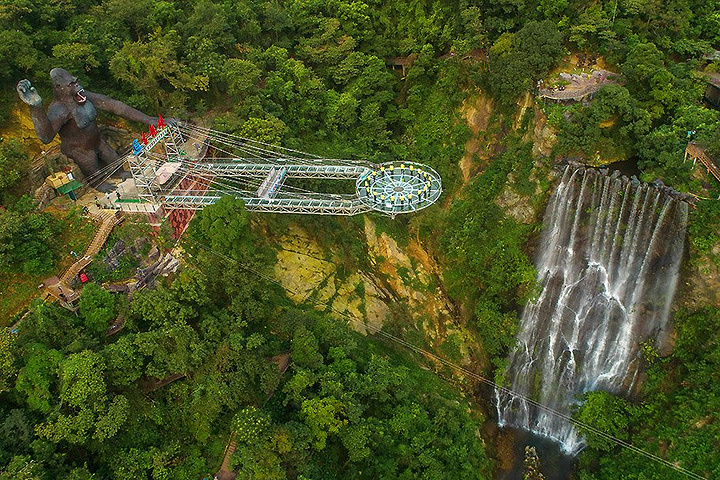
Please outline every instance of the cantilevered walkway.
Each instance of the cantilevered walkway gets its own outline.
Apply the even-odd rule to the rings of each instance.
[[[165,211],[198,210],[216,202],[223,196],[229,195],[243,200],[247,210],[257,212],[333,215],[354,215],[374,210],[391,216],[418,211],[436,202],[442,192],[442,182],[437,172],[430,167],[412,162],[395,161],[378,164],[368,162],[317,157],[306,153],[187,124],[161,127],[143,146],[137,140],[127,158],[137,191],[135,199],[124,198],[116,203],[118,207],[129,212],[157,212],[161,205]],[[289,181],[296,179],[321,179],[337,183],[331,190],[338,192],[344,189],[348,193],[326,193],[303,189],[307,184]],[[212,151],[209,156],[187,155],[190,144],[197,151]]]

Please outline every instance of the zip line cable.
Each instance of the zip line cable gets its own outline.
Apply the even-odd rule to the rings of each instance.
[[[220,131],[185,123],[181,123],[180,130],[184,129],[208,135],[208,136],[213,135],[242,142],[250,147],[255,148],[259,150],[263,150],[277,154],[279,152],[254,145],[257,144],[283,151],[292,152],[292,154],[286,155],[292,158],[304,158],[309,157],[320,158],[319,156],[305,152],[285,147],[274,145],[260,141],[239,136]],[[298,154],[299,156],[291,155],[293,154]]]
[[[318,301],[310,300],[316,307],[329,307],[333,313],[353,324],[360,326],[405,348],[439,363],[495,389],[500,392],[523,401],[600,437],[696,480],[707,480],[707,478],[699,475],[588,424],[576,419],[569,415],[542,404],[448,360],[368,323],[338,310],[330,305],[322,304]],[[187,124],[181,124],[180,130],[205,135],[229,148],[234,148],[247,153],[273,155],[260,158],[278,161],[278,152],[256,145],[257,144],[307,156],[303,157],[284,154],[285,158],[316,164],[320,157],[284,147],[275,146],[262,142]],[[254,193],[214,180],[218,175],[211,172],[202,173],[187,161],[181,161],[180,170],[187,175],[193,175],[223,189],[217,192],[232,192],[241,194]],[[299,294],[292,289],[235,259],[213,250],[209,247],[186,237],[186,241],[199,246],[211,253],[235,264],[247,271],[293,294]],[[82,183],[89,185],[100,177],[104,181],[122,166],[128,156],[122,156],[86,178]],[[257,184],[249,179],[239,179],[232,177],[232,182],[238,183],[240,187],[245,186],[251,187]],[[150,159],[154,161],[167,161],[167,156],[157,153],[147,152]],[[346,160],[332,160],[345,165],[366,166],[371,164]],[[300,191],[295,194],[303,198],[305,193],[316,193],[294,187],[282,187]],[[233,153],[213,145],[216,150],[231,155]],[[207,195],[208,190],[201,190],[202,194]],[[337,194],[327,194],[332,197]],[[236,142],[243,141],[241,145]]]
[[[84,178],[81,183],[88,186],[92,186],[94,184],[98,185],[103,183],[120,168],[125,160],[125,156],[123,156],[106,165],[102,168],[90,175]]]
[[[490,386],[503,393],[525,401],[538,408],[569,422],[573,425],[584,429],[602,438],[663,465],[696,480],[709,480],[705,477],[697,474],[652,453],[635,446],[628,442],[605,432],[597,428],[534,400],[529,397],[514,391],[478,374],[403,339],[393,335],[377,327],[355,318],[328,305],[310,299],[315,306],[328,307],[336,314],[354,324],[359,325],[391,341],[399,344],[418,354],[428,357],[454,370],[479,381],[484,384]],[[185,236],[186,241],[199,246],[223,259],[233,263],[261,278],[297,296],[298,292],[284,286],[279,282],[233,258],[213,250],[207,246]]]
[[[284,147],[274,145],[186,123],[179,123],[176,128],[184,144],[196,139],[227,156],[227,158],[211,157],[207,160],[230,160],[230,164],[245,161],[250,164],[269,165],[280,167],[289,164],[316,166],[326,164],[370,168],[375,165],[368,162],[334,159],[323,159],[319,156]],[[209,189],[188,190],[178,188],[178,183],[172,191],[160,195],[160,202],[163,196],[176,198],[182,202],[182,197],[219,196],[226,194],[248,198],[256,198],[258,189],[262,184],[264,176],[252,175],[244,175],[240,172],[213,171],[211,162],[196,162],[180,157],[180,166],[178,170],[186,176],[191,175],[208,185],[216,187],[213,191]],[[282,194],[278,199],[318,200],[351,202],[357,200],[355,194],[331,193],[321,193],[290,185],[282,181]],[[126,154],[83,179],[82,184],[92,187],[103,183],[120,169],[130,154]],[[145,157],[152,162],[153,169],[168,161],[167,154],[146,149]],[[238,152],[250,155],[250,158],[240,158],[235,154]]]
[[[187,124],[182,124],[179,128],[189,130],[196,133],[207,136],[228,146],[232,146],[241,149],[241,148],[252,149],[263,154],[273,154],[267,155],[267,159],[285,160],[276,158],[279,152],[266,148],[255,146],[248,142],[256,143],[276,149],[286,151],[292,152],[292,154],[285,154],[286,159],[300,160],[303,164],[315,164],[319,161],[324,161],[331,160],[333,164],[340,164],[346,166],[364,166],[370,168],[377,166],[371,162],[342,159],[325,159],[317,155],[288,148],[269,144],[262,142],[245,138],[219,131]]]
[[[206,170],[202,168],[203,163],[197,163],[182,159],[179,167],[183,172],[202,177],[212,182],[213,177],[228,178],[230,182],[238,183],[242,186],[247,186],[251,188],[247,191],[243,191],[242,196],[255,197],[255,192],[262,182],[263,177],[246,175],[240,177],[245,179],[249,178],[257,181],[253,185],[252,180],[242,180],[235,176],[230,176],[221,172],[214,172],[209,169]],[[294,193],[294,198],[303,198],[313,200],[317,199],[338,200],[344,200],[355,199],[357,195],[351,194],[345,194],[321,193],[312,191],[291,185],[283,184],[282,191],[289,193]],[[221,187],[238,192],[239,190],[224,183],[213,182]],[[165,157],[161,154],[153,152],[150,156],[162,161]]]
[[[278,150],[287,150],[304,156],[297,156],[290,153],[283,153],[270,149],[254,145],[252,141],[223,132],[191,126],[188,127],[181,127],[181,132],[183,128],[187,130],[188,136],[192,136],[192,134],[196,134],[207,137],[207,139],[213,140],[227,146],[253,154],[258,154],[262,157],[275,157],[282,156],[293,159],[302,160],[308,155],[303,152],[296,151],[277,146],[272,146]]]

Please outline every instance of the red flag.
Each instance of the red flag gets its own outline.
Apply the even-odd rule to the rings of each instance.
[[[140,140],[142,144],[147,145],[148,141],[147,142],[146,134],[143,132],[141,136],[141,140]]]
[[[149,131],[150,137],[154,137],[156,134],[156,130],[154,126],[152,125],[149,126]]]
[[[158,128],[162,128],[166,126],[164,121],[161,115],[159,115],[158,120]]]

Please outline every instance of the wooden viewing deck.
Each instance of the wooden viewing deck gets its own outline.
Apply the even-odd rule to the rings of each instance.
[[[413,63],[417,58],[419,54],[410,54],[410,55],[406,57],[391,57],[385,59],[385,64],[394,70],[400,67],[403,79],[406,76],[407,70]]]
[[[605,86],[612,84],[618,84],[617,80],[610,79],[606,79],[602,81],[603,82],[587,85],[581,88],[575,88],[571,87],[564,90],[556,90],[544,88],[539,90],[537,96],[541,98],[547,98],[552,100],[565,101],[571,100],[575,101],[579,101],[588,96],[592,96]]]
[[[708,172],[714,176],[720,182],[720,169],[714,162],[710,156],[706,153],[704,149],[693,142],[689,142],[686,148],[684,161],[687,161],[691,157],[693,161],[693,166],[698,159],[706,168]]]

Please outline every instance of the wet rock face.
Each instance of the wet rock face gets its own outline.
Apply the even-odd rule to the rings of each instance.
[[[533,131],[533,148],[532,152],[535,157],[546,157],[550,156],[557,141],[557,135],[553,128],[547,124],[547,118],[541,109],[537,108],[535,110],[535,119]]]
[[[540,460],[535,447],[529,446],[525,446],[524,471],[524,480],[545,480],[545,477],[540,469]]]
[[[487,160],[492,149],[491,144],[498,141],[486,134],[494,107],[492,99],[487,95],[482,93],[472,96],[465,101],[461,108],[461,112],[472,134],[466,143],[465,148],[465,153],[459,164],[461,170],[463,175],[463,183],[467,184],[472,176],[477,166],[474,161],[475,157],[483,161]]]
[[[526,307],[522,316],[517,349],[511,354],[507,377],[510,389],[568,415],[579,393],[600,390],[628,395],[634,390],[641,373],[639,350],[641,342],[652,340],[662,352],[669,346],[669,315],[683,254],[688,204],[677,199],[663,186],[642,184],[614,173],[608,175],[596,170],[568,166],[546,210],[544,227],[536,261],[538,280],[544,288],[537,300]],[[513,396],[497,394],[497,406],[500,423],[520,427],[557,440],[569,454],[582,449],[583,442],[568,422],[540,410]]]
[[[502,208],[505,213],[521,223],[528,224],[534,222],[537,216],[537,210],[533,205],[529,196],[521,195],[513,189],[509,182],[503,190],[500,195],[496,198],[495,203]]]

